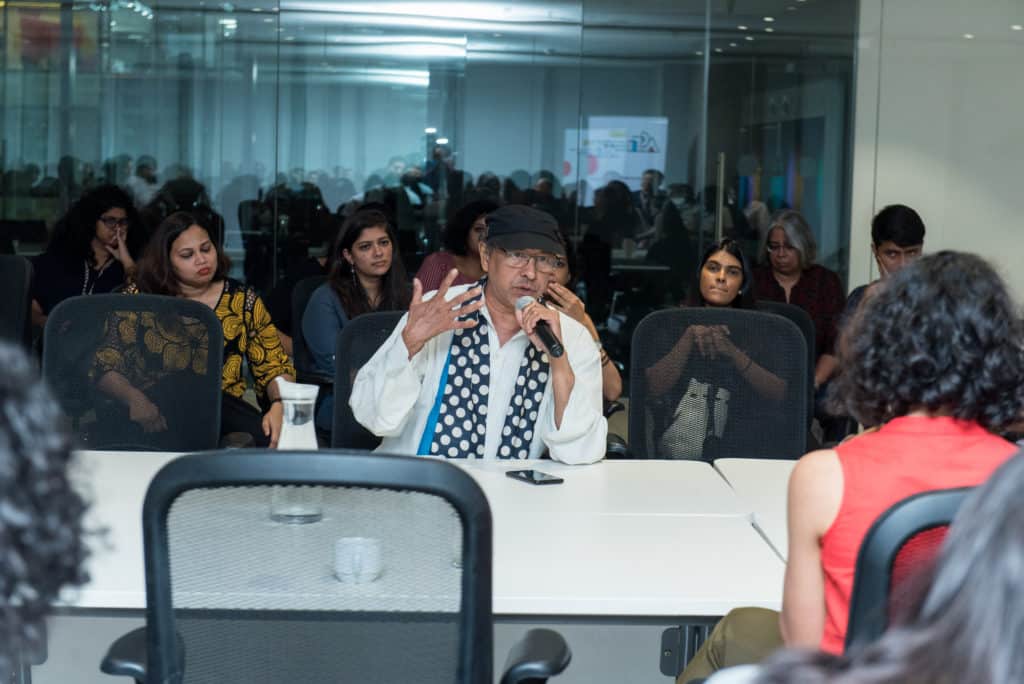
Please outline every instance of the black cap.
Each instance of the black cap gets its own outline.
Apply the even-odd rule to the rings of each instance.
[[[557,222],[550,214],[524,205],[507,205],[492,212],[486,216],[487,232],[487,244],[510,250],[521,249],[535,249],[561,256],[565,255],[566,249],[561,238]]]

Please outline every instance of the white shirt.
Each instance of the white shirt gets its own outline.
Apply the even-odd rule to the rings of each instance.
[[[126,180],[125,184],[132,194],[137,208],[144,208],[155,196],[159,188],[158,184],[149,182],[134,173]]]
[[[357,375],[350,397],[350,405],[356,420],[384,440],[377,451],[405,455],[416,455],[430,413],[433,408],[454,332],[448,331],[432,338],[411,360],[401,335],[408,319],[406,315],[389,338]],[[543,395],[529,452],[530,459],[538,459],[546,446],[552,459],[571,464],[593,463],[602,459],[606,450],[607,423],[603,415],[602,376],[599,353],[585,327],[559,311],[563,346],[574,374],[574,385],[563,414],[560,428],[555,426],[553,393],[550,378]],[[521,330],[501,346],[486,305],[479,312],[487,322],[490,365],[484,459],[496,459],[507,409],[514,392],[521,361],[531,341]],[[473,285],[464,285],[448,289],[447,300],[457,296]]]

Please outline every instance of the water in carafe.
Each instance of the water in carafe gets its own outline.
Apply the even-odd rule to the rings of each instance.
[[[282,450],[317,450],[317,443],[314,422],[315,404],[319,387],[312,385],[288,382],[280,377],[276,379],[283,406],[283,418],[277,449]],[[319,522],[323,515],[323,493],[320,487],[303,485],[299,486],[274,486],[271,495],[271,519],[276,522],[294,524]]]
[[[317,446],[314,418],[316,397],[319,389],[316,385],[293,383],[278,377],[276,379],[283,406],[283,420],[277,449],[286,450],[316,450]]]

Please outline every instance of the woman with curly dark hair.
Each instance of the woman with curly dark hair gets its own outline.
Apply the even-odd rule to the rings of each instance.
[[[874,521],[896,502],[923,491],[980,484],[1015,451],[1015,445],[994,434],[1020,419],[1024,403],[1024,323],[1002,280],[982,258],[964,253],[942,252],[924,257],[877,285],[842,334],[838,351],[842,369],[832,394],[836,406],[874,429],[830,449],[810,452],[797,463],[790,478],[788,494],[788,556],[781,614],[759,609],[737,609],[725,617],[680,680],[703,677],[719,667],[754,662],[782,645],[815,648],[837,655],[843,651],[856,556],[863,538]]]
[[[486,216],[500,207],[496,202],[486,199],[471,202],[459,209],[445,227],[443,238],[444,251],[435,252],[427,256],[416,275],[422,284],[424,293],[437,290],[443,280],[454,267],[460,273],[452,285],[472,284],[484,276],[479,253],[479,248],[486,238]]]
[[[411,290],[400,256],[395,250],[396,242],[394,232],[384,212],[373,209],[361,209],[347,219],[332,246],[328,258],[330,263],[328,281],[313,292],[303,315],[302,330],[317,373],[333,377],[335,370],[335,344],[338,333],[350,319],[368,312],[407,310],[411,296]],[[316,424],[323,431],[331,430],[333,411],[333,397],[329,395],[322,398],[317,411]]]
[[[106,293],[120,288],[134,271],[135,263],[146,241],[146,235],[131,197],[122,189],[113,185],[104,185],[91,190],[81,197],[58,222],[45,252],[33,259],[34,277],[32,292],[32,316],[34,325],[42,326],[53,307],[71,296]]]
[[[82,540],[85,503],[69,482],[67,470],[71,455],[70,438],[63,430],[59,407],[28,358],[17,347],[0,343],[0,366],[5,370],[0,376],[0,511],[0,544],[5,559],[0,568],[0,672],[9,673],[17,663],[11,661],[22,650],[37,650],[46,644],[42,622],[63,585],[82,585],[88,579],[83,565],[88,552]]]

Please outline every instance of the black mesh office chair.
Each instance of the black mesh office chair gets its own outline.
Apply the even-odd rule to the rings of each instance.
[[[936,559],[946,533],[963,501],[973,490],[969,487],[925,492],[905,499],[892,506],[875,521],[862,542],[857,558],[845,644],[846,650],[863,646],[879,638],[892,620],[917,599],[927,589],[928,571]]]
[[[378,447],[381,440],[364,428],[355,420],[348,402],[357,372],[373,355],[394,330],[405,312],[379,312],[361,315],[349,321],[338,336],[335,359],[336,366],[332,434],[332,446],[338,448],[372,449]]]
[[[629,414],[630,452],[637,458],[690,459],[710,461],[718,457],[797,458],[806,451],[808,374],[806,344],[800,330],[787,319],[764,312],[706,307],[670,309],[649,314],[638,325],[633,333]]]
[[[220,431],[223,334],[221,323],[208,306],[180,298],[151,295],[104,294],[69,298],[52,309],[44,330],[43,373],[84,448],[186,451],[217,448]]]
[[[807,418],[809,424],[814,418],[814,372],[816,361],[816,340],[814,323],[810,316],[804,309],[788,303],[769,301],[757,301],[757,309],[785,317],[796,325],[804,336],[808,353],[808,404],[809,410]]]
[[[475,481],[457,467],[435,460],[338,452],[219,451],[182,457],[165,466],[150,484],[144,503],[143,524],[147,581],[147,626],[127,634],[112,645],[100,669],[152,683],[206,682],[252,684],[284,682],[386,684],[398,682],[474,684],[493,681],[492,526],[489,504]],[[513,650],[502,683],[544,682],[568,666],[570,652],[561,636],[549,630],[534,630]],[[334,576],[336,541],[355,537],[375,540],[381,550],[380,574],[365,583],[344,583]],[[317,491],[322,520],[305,524],[272,523],[268,511],[275,489]]]
[[[17,344],[26,349],[30,348],[32,343],[31,322],[31,292],[33,273],[31,262],[23,257],[10,255],[0,255],[0,289],[4,294],[5,304],[0,309],[0,339]]]
[[[318,287],[326,282],[327,276],[320,275],[306,278],[298,282],[293,289],[291,297],[292,311],[292,321],[291,330],[293,349],[293,361],[296,367],[298,381],[329,387],[333,385],[334,378],[317,372],[314,367],[314,362],[311,354],[306,344],[302,328],[302,319],[312,294]]]

